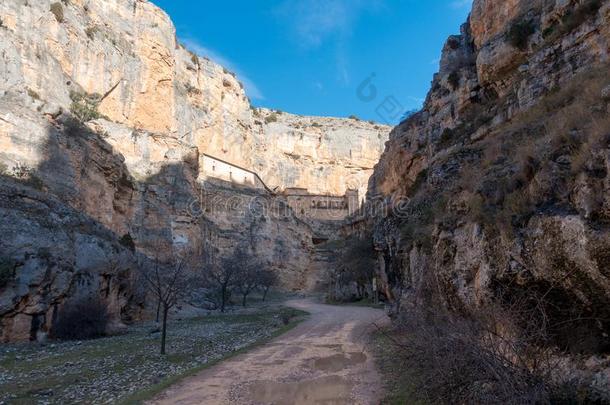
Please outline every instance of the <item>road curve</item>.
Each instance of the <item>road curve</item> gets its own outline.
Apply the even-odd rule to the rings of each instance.
[[[365,348],[366,339],[375,326],[387,323],[388,319],[381,310],[363,307],[332,306],[315,303],[309,300],[295,300],[287,302],[289,306],[307,311],[311,316],[289,332],[258,348],[212,367],[175,385],[149,403],[154,404],[250,404],[297,405],[322,404],[326,405],[369,404],[378,404],[382,394],[380,378],[375,368],[373,357]]]

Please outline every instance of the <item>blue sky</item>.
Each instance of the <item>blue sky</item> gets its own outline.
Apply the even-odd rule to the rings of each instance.
[[[430,86],[432,75],[436,72],[441,49],[448,35],[458,33],[470,10],[472,0],[226,0],[222,1],[152,0],[170,14],[176,26],[179,40],[189,48],[224,65],[238,75],[254,105],[277,109],[297,114],[347,117],[353,114],[364,119],[395,124],[399,113],[420,107]]]

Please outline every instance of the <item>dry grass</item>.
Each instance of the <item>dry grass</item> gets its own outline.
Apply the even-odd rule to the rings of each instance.
[[[64,13],[62,4],[60,2],[56,2],[51,4],[50,8],[50,12],[55,16],[56,21],[60,24],[64,22]]]
[[[400,383],[404,388],[408,388],[409,398],[426,403],[448,404],[463,403],[537,404],[544,403],[591,403],[602,398],[599,393],[586,386],[583,381],[558,372],[561,363],[558,349],[552,343],[556,332],[566,321],[560,322],[551,314],[555,305],[552,287],[540,290],[532,289],[526,290],[497,287],[495,298],[489,299],[467,315],[447,310],[448,297],[439,295],[437,291],[447,291],[438,285],[443,282],[436,276],[426,279],[413,305],[403,310],[397,322],[397,329],[385,337],[393,343],[394,362],[408,371]]]
[[[528,218],[543,203],[554,200],[561,204],[570,205],[562,193],[569,189],[580,173],[590,174],[602,169],[596,166],[596,155],[609,144],[610,118],[606,111],[606,105],[601,96],[602,89],[608,84],[607,66],[577,74],[570,83],[542,98],[538,104],[514,117],[510,121],[496,129],[484,139],[472,145],[482,152],[480,160],[462,168],[457,183],[457,187],[468,192],[472,199],[467,205],[471,208],[471,217],[495,230],[501,229],[508,232]]]
[[[548,42],[552,42],[573,31],[588,20],[592,20],[597,14],[602,5],[602,0],[585,0],[566,13],[556,24],[548,28],[543,32],[543,36]]]
[[[276,113],[272,113],[264,119],[266,124],[274,123],[278,121],[278,117]]]

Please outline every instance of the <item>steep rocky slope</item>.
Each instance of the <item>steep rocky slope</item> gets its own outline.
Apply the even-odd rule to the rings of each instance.
[[[571,353],[606,354],[610,351],[610,110],[610,2],[591,0],[513,0],[509,1],[475,0],[470,18],[458,35],[449,38],[443,50],[440,69],[434,80],[423,110],[394,129],[369,185],[367,221],[374,230],[374,243],[379,255],[379,270],[385,294],[398,307],[435,295],[445,307],[460,313],[471,313],[494,302],[525,295],[532,300],[539,299],[545,306],[552,343]],[[596,378],[607,379],[607,374],[600,373]]]
[[[68,297],[97,294],[107,302],[116,324],[138,316],[144,302],[133,275],[140,262],[152,257],[166,258],[181,250],[199,255],[210,249],[227,256],[239,245],[247,245],[279,272],[286,288],[304,288],[310,267],[313,231],[286,208],[283,198],[269,193],[205,183],[201,161],[204,153],[256,172],[273,188],[304,187],[318,193],[341,194],[349,187],[357,187],[364,196],[373,165],[380,154],[390,128],[348,119],[303,117],[252,108],[238,79],[223,67],[190,52],[178,43],[173,24],[165,13],[147,0],[94,0],[37,1],[11,0],[0,3],[0,143],[1,195],[0,228],[6,235],[0,242],[1,267],[0,304],[0,339],[26,339],[48,329]]]

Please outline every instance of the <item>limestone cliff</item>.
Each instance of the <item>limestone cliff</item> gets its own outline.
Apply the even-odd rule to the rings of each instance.
[[[387,127],[344,119],[304,117],[252,108],[237,77],[219,65],[192,53],[178,43],[172,22],[162,10],[146,0],[92,0],[38,1],[10,0],[0,2],[0,149],[1,188],[0,229],[6,234],[0,243],[2,271],[0,290],[0,339],[27,339],[40,330],[48,330],[65,300],[76,295],[97,293],[107,302],[117,323],[138,316],[144,300],[134,284],[133,272],[143,257],[168,256],[182,249],[199,254],[211,247],[227,255],[238,245],[247,244],[279,272],[286,288],[297,289],[306,286],[312,250],[312,231],[309,225],[297,219],[280,196],[262,191],[206,183],[201,159],[204,153],[258,173],[272,188],[303,187],[318,193],[342,195],[347,188],[359,188],[362,196],[389,131]]]
[[[610,7],[609,1],[527,0],[475,0],[470,18],[458,35],[449,38],[443,50],[440,67],[422,111],[392,130],[389,143],[370,181],[366,217],[373,230],[385,295],[398,306],[416,300],[429,293],[438,294],[445,306],[455,311],[468,312],[511,294],[525,293],[546,299],[553,344],[572,353],[608,353],[610,328],[610,137],[609,105]]]
[[[390,128],[384,125],[380,125],[355,119],[343,119],[319,117],[306,117],[260,109],[255,115],[255,135],[257,142],[252,165],[261,175],[270,187],[286,188],[290,187],[305,188],[315,194],[327,194],[341,196],[349,189],[357,189],[361,198],[366,195],[369,179],[385,145]]]

